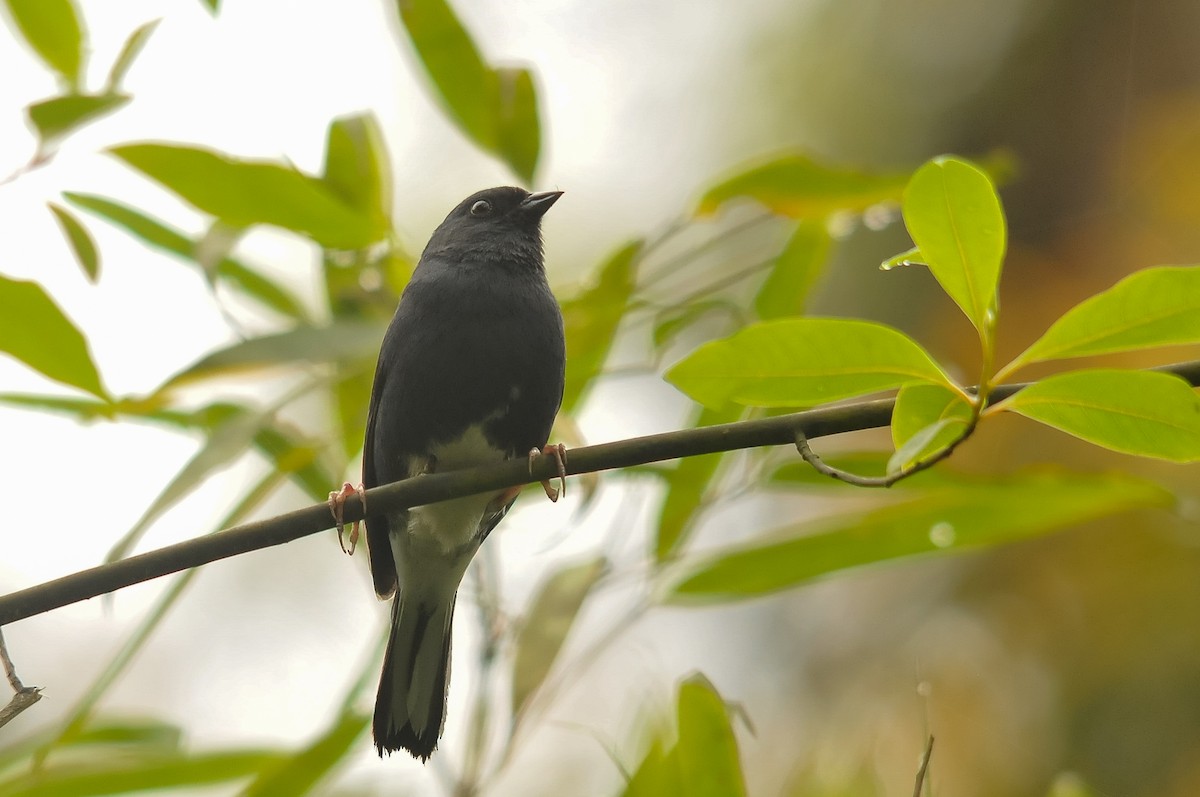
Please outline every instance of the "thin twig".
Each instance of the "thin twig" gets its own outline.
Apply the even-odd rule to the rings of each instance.
[[[887,488],[902,480],[931,467],[935,464],[948,458],[959,445],[969,437],[974,428],[973,422],[965,429],[964,433],[949,444],[928,457],[913,463],[891,474],[878,477],[863,476],[846,471],[827,464],[812,450],[802,430],[798,429],[795,444],[798,451],[806,462],[820,473],[856,486],[872,488]]]
[[[174,572],[295,540],[333,527],[329,505],[322,503],[103,565],[0,597],[0,626]],[[775,445],[795,446],[798,431],[807,439],[889,425],[895,399],[877,399],[790,414],[670,432],[574,449],[566,461],[569,475],[624,468],[690,456]],[[498,464],[420,476],[367,490],[372,513],[381,513],[553,479],[558,475],[553,457],[537,458],[531,472],[527,458],[518,458]],[[1200,360],[1152,369],[1181,376],[1194,385],[1200,384]],[[1026,385],[1012,384],[996,386],[990,395],[995,402],[1015,393]],[[355,502],[347,504],[344,521],[362,520],[362,508]]]
[[[926,777],[931,758],[932,751],[934,743],[934,737],[930,734],[925,748],[917,774],[913,793],[913,797],[921,797],[921,793]]]
[[[16,672],[14,664],[7,650],[6,644],[0,628],[0,659],[7,679],[14,692],[14,696],[7,705],[0,709],[0,728],[5,725],[25,710],[41,699],[41,690],[37,687],[26,687],[21,681]]]

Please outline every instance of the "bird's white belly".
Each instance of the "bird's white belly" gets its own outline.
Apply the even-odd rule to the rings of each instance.
[[[436,541],[446,552],[458,548],[471,541],[476,534],[485,510],[495,497],[496,493],[484,493],[413,508],[410,512],[408,532],[415,540]],[[436,473],[504,461],[505,453],[489,444],[482,430],[482,425],[473,425],[458,440],[433,447],[432,453],[436,458]],[[424,461],[409,463],[410,472],[417,473],[427,467]]]

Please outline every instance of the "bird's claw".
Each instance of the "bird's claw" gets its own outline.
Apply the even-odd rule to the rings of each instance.
[[[553,486],[550,480],[541,481],[541,484],[547,496],[552,502],[556,502],[561,495],[565,496],[566,485],[565,480],[567,474],[565,461],[567,449],[563,443],[545,446],[539,450],[538,448],[532,448],[529,453],[529,469],[532,476],[535,461],[542,456],[552,456],[555,460],[557,472],[561,487],[561,491]]]
[[[366,513],[366,493],[361,482],[357,487],[346,481],[339,491],[329,492],[328,504],[338,532],[339,545],[345,554],[353,556],[359,537],[360,519],[352,522],[349,537],[349,548],[343,538],[345,524],[344,519],[344,508],[346,499],[352,495],[357,496],[363,511],[364,519]]]

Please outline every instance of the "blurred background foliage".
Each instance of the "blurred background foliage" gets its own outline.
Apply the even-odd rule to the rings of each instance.
[[[978,370],[978,341],[964,318],[920,269],[879,273],[879,262],[910,245],[894,207],[911,169],[942,151],[969,153],[1002,173],[1011,240],[1001,287],[1000,362],[1016,355],[1066,309],[1145,265],[1194,262],[1200,239],[1200,64],[1194,56],[1200,6],[1171,0],[757,3],[720,9],[671,3],[447,6],[433,0],[369,3],[351,37],[310,42],[309,58],[352,60],[357,49],[395,51],[389,73],[356,75],[371,103],[355,109],[305,102],[299,50],[271,49],[314,11],[281,3],[252,18],[241,3],[180,3],[128,24],[103,47],[89,37],[111,8],[72,0],[6,0],[5,61],[40,77],[4,98],[7,220],[45,217],[30,240],[10,221],[0,248],[0,345],[48,379],[2,376],[14,495],[42,484],[56,501],[30,540],[10,524],[0,576],[7,590],[71,571],[81,550],[115,557],[183,537],[324,498],[344,478],[355,479],[377,342],[428,232],[454,202],[479,186],[506,181],[569,191],[546,225],[550,272],[568,324],[569,382],[556,438],[575,445],[742,417],[744,411],[699,409],[661,381],[661,370],[700,343],[756,320],[810,313],[879,319],[908,331],[967,383]],[[228,793],[744,794],[909,795],[927,734],[937,735],[928,793],[963,795],[1193,795],[1200,790],[1200,613],[1194,469],[1114,456],[1014,417],[987,424],[948,464],[882,496],[827,483],[798,467],[794,451],[747,451],[577,479],[566,508],[524,504],[472,569],[460,618],[448,732],[432,764],[374,759],[366,729],[386,609],[372,601],[363,558],[341,559],[329,534],[127,591],[109,608],[79,606],[4,629],[21,675],[50,696],[0,732],[0,791],[15,794],[94,794],[211,786]],[[222,102],[154,108],[154,52],[224,26],[243,49],[205,51],[208,67],[227,57],[249,84],[280,89],[227,112],[249,140],[199,123]],[[754,579],[774,560],[735,554],[786,537],[792,562],[757,601],[714,588],[702,602],[671,595],[682,575]],[[823,454],[861,469],[880,468],[891,442],[883,430],[821,443]],[[977,521],[986,550],[930,540],[948,495],[961,528]],[[307,143],[303,153],[255,134],[256,118],[293,111]],[[128,463],[149,427],[184,444],[159,462]],[[13,436],[43,415],[115,425],[55,425],[47,442]],[[108,467],[73,470],[68,456],[99,437]],[[163,296],[150,270],[187,266],[195,278]],[[155,75],[173,98],[196,88],[182,71]],[[101,515],[93,494],[122,492],[124,512]],[[28,470],[44,446],[56,451],[52,476]],[[149,356],[157,375],[139,383],[126,363]],[[1154,365],[1162,355],[1106,356],[1105,364]],[[196,305],[210,318],[200,330],[182,322]],[[400,106],[400,79],[426,99]],[[96,283],[93,295],[60,287],[72,280]],[[694,569],[719,550],[726,568]],[[882,553],[872,530],[901,541]]]

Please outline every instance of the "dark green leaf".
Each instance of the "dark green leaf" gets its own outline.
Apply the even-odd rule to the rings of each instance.
[[[87,277],[91,282],[95,283],[99,276],[100,261],[93,239],[85,227],[66,209],[53,203],[48,203],[48,207],[55,217],[61,228],[68,242],[77,261]]]
[[[774,263],[755,300],[755,310],[760,320],[764,320],[801,315],[804,311],[809,294],[823,271],[829,255],[831,240],[824,224],[810,221],[798,225]]]
[[[353,745],[366,731],[370,719],[369,715],[349,712],[339,717],[333,726],[308,746],[280,762],[277,766],[265,769],[243,790],[239,792],[240,797],[273,797],[277,795],[301,795],[313,793],[313,788],[347,757]]]
[[[391,225],[392,203],[392,179],[391,164],[377,119],[369,112],[336,118],[330,125],[327,136],[325,165],[322,178],[326,185],[344,202],[370,220],[377,228],[384,229]]]
[[[1016,359],[1006,370],[1013,371],[1020,364],[1048,360],[1097,355],[1145,348],[1200,343],[1200,266],[1176,266],[1144,269],[1122,280],[1111,288],[1084,301],[1059,318],[1044,335]]]
[[[517,636],[515,661],[513,666],[512,709],[514,715],[518,714],[549,673],[584,601],[592,588],[607,570],[607,560],[600,558],[580,564],[565,566],[546,580],[534,600]]]
[[[128,71],[156,29],[161,20],[155,19],[141,25],[132,32],[126,40],[117,58],[112,65],[106,84],[106,91],[111,93],[118,89]]]
[[[22,37],[46,64],[60,75],[69,87],[74,89],[79,85],[84,57],[83,50],[83,28],[76,9],[71,0],[5,0],[11,16]]]
[[[55,141],[83,126],[119,109],[132,99],[129,95],[114,93],[96,95],[71,94],[40,101],[27,107],[28,117],[43,144]]]
[[[699,511],[703,507],[704,498],[726,452],[682,458],[677,466],[666,474],[668,488],[659,514],[655,543],[656,561],[663,562],[683,545],[695,525]],[[693,426],[700,427],[737,421],[744,411],[740,408],[730,408],[719,410],[702,408]]]
[[[498,154],[525,183],[532,186],[540,152],[540,125],[537,102],[537,95],[531,71],[523,68],[501,67],[495,70],[494,83],[496,87],[498,108],[496,117]]]
[[[169,144],[142,143],[112,147],[109,152],[178,195],[199,209],[235,227],[270,224],[308,236],[322,246],[337,249],[363,248],[386,237],[388,229],[346,203],[320,180],[310,177],[287,165],[263,161],[238,159],[198,147]]]
[[[679,765],[681,789],[676,793],[692,797],[740,797],[746,794],[736,739],[730,722],[729,713],[722,699],[710,682],[703,675],[695,674],[684,681],[680,688],[677,707],[678,739],[675,752]]]
[[[732,200],[742,198],[754,199],[775,213],[791,217],[820,220],[840,212],[859,212],[883,202],[899,202],[909,175],[905,173],[874,174],[852,169],[823,165],[802,154],[790,154],[748,169],[720,183],[707,191],[700,201],[698,215],[710,215]]]
[[[995,188],[986,173],[972,164],[950,157],[939,157],[922,166],[913,176],[904,193],[903,212],[905,223],[921,257],[945,291],[958,305],[981,333],[989,337],[993,334],[997,289],[1006,247],[1006,222]]]
[[[327,327],[298,326],[285,332],[244,340],[208,355],[167,381],[163,387],[169,388],[204,380],[282,366],[361,359],[372,359],[377,354],[384,330],[382,326],[361,322],[335,322]]]
[[[188,262],[195,263],[196,242],[188,238],[178,231],[146,215],[140,211],[105,198],[93,195],[65,192],[64,197],[72,204],[85,209],[122,228],[152,247],[177,255]],[[307,314],[300,302],[285,288],[235,259],[227,257],[217,263],[215,272],[218,279],[240,293],[283,315],[296,320],[307,320]]]
[[[561,303],[566,333],[568,367],[562,409],[564,413],[572,412],[586,393],[587,388],[603,368],[620,322],[634,287],[636,266],[642,242],[636,241],[624,246],[608,259],[601,269],[596,283],[575,296]]]
[[[746,327],[730,338],[706,343],[667,371],[665,378],[696,401],[717,409],[731,402],[752,406],[771,407],[809,406],[924,381],[951,385],[949,378],[917,343],[894,328],[868,321],[820,318],[794,318],[763,322]]]
[[[1119,474],[1076,474],[1054,471],[1034,471],[981,483],[961,483],[904,493],[909,499],[862,514],[855,513],[787,530],[776,538],[721,552],[698,564],[674,587],[672,601],[691,604],[747,599],[791,588],[815,578],[854,567],[939,551],[964,550],[1026,539],[1089,520],[1138,508],[1171,506],[1175,497],[1158,485]]]
[[[0,352],[7,353],[46,376],[65,385],[78,388],[107,401],[108,395],[102,384],[84,336],[38,284],[28,281],[13,280],[0,275]]]
[[[1132,370],[1096,369],[1057,374],[1033,384],[998,405],[1090,442],[1119,452],[1183,463],[1200,460],[1200,397],[1184,379],[1172,374]]]
[[[529,70],[514,68],[494,69],[488,65],[451,7],[443,0],[396,0],[404,26],[443,106],[451,119],[480,148],[501,158],[526,182],[532,182],[540,148],[540,131],[535,88]]]

